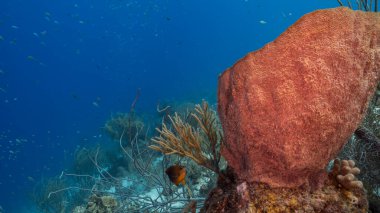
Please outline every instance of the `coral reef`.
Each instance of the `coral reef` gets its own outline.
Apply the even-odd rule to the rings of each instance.
[[[87,202],[87,207],[79,206],[75,207],[73,211],[75,213],[111,213],[115,212],[116,207],[117,209],[118,204],[117,199],[112,196],[102,196],[100,197],[96,195],[92,195],[89,199],[88,204]]]
[[[205,201],[204,208],[200,211],[204,213],[219,212],[245,212],[260,213],[269,212],[273,213],[280,212],[316,212],[335,213],[358,212],[367,212],[368,208],[365,191],[363,188],[347,189],[334,184],[337,181],[334,175],[330,175],[328,180],[324,186],[311,192],[302,188],[286,188],[282,187],[278,188],[273,188],[266,184],[253,182],[249,183],[238,179],[238,178],[231,168],[228,168],[225,175],[227,178],[219,179],[217,187],[210,193],[208,199]]]
[[[122,123],[127,119],[129,124],[138,123],[143,125],[126,125],[118,129],[119,140],[109,133],[110,138],[120,143],[97,144],[97,147],[87,148],[79,147],[75,155],[74,169],[62,172],[58,179],[61,181],[65,180],[65,184],[47,188],[36,198],[41,199],[42,209],[52,203],[57,206],[53,209],[43,212],[55,212],[68,211],[78,213],[105,212],[178,212],[181,208],[188,207],[188,211],[199,210],[202,206],[206,196],[216,183],[217,174],[211,170],[201,166],[189,158],[185,158],[175,155],[163,155],[147,147],[148,141],[151,137],[147,128],[143,128],[145,124],[132,120],[139,117],[134,113],[134,118],[125,117]],[[221,129],[214,111],[205,103],[196,107],[196,108],[183,118],[184,122],[190,126],[192,130],[205,129],[199,132],[200,139],[204,142],[212,138],[212,140],[219,139]],[[188,196],[184,187],[171,184],[165,172],[167,168],[177,163],[186,168],[186,186],[191,189],[192,197]],[[210,143],[202,143],[202,150],[206,150],[205,157],[209,161],[215,154],[208,152]],[[132,129],[131,133],[136,135],[130,135],[128,128],[135,126],[139,128]],[[104,199],[108,197],[111,202],[109,206]],[[215,151],[219,150],[219,144],[216,144]],[[77,198],[74,202],[66,198]],[[218,151],[215,156],[221,156]],[[45,203],[46,198],[49,203]]]
[[[199,165],[203,166],[217,173],[220,173],[220,166],[221,156],[219,150],[220,144],[223,143],[223,135],[217,123],[217,118],[216,113],[209,108],[208,103],[204,101],[201,105],[196,105],[195,109],[195,113],[191,113],[191,115],[198,124],[198,128],[196,128],[188,122],[184,121],[176,112],[174,116],[169,116],[173,130],[171,130],[163,121],[162,125],[162,129],[156,129],[161,135],[152,138],[154,145],[148,146],[152,149],[161,152],[166,155],[176,154],[183,157],[187,157],[191,159]]]
[[[82,173],[87,173],[87,174],[91,173],[96,169],[91,159],[94,157],[95,153],[96,153],[97,147],[89,147],[89,148],[77,146],[75,152],[74,151],[74,156],[73,169],[72,167],[73,172]],[[106,158],[105,157],[102,152],[101,155],[97,157],[102,161]]]
[[[52,177],[48,179],[43,179],[38,182],[35,186],[33,192],[31,192],[30,196],[32,200],[35,204],[37,209],[41,212],[51,213],[62,212],[66,211],[72,207],[78,205],[77,201],[79,200],[77,196],[69,196],[65,193],[56,194],[53,192],[59,191],[63,189],[68,187],[69,183],[66,179],[62,179],[59,177]]]
[[[75,213],[85,213],[86,209],[86,207],[82,206],[78,206],[74,208],[72,212]]]
[[[118,113],[110,118],[106,123],[104,127],[104,131],[114,140],[117,141],[121,138],[124,133],[125,135],[124,137],[127,141],[122,144],[126,146],[130,146],[131,145],[127,142],[130,142],[135,135],[138,135],[138,132],[143,130],[144,126],[144,123],[140,117],[136,116],[134,112],[129,112],[131,113]]]
[[[355,11],[342,7],[333,9],[320,10],[305,15],[274,41],[255,52],[249,54],[220,76],[218,95],[219,106],[218,110],[224,131],[226,145],[222,150],[222,155],[241,178],[249,182],[259,182],[268,184],[272,187],[299,187],[303,185],[309,185],[314,188],[321,187],[326,177],[325,167],[330,160],[334,159],[364,117],[370,98],[374,92],[378,82],[380,67],[380,13]]]

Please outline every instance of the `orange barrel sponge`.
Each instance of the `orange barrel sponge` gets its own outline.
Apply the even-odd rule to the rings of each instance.
[[[325,167],[329,161],[335,157],[362,120],[371,97],[374,92],[379,79],[380,67],[380,13],[355,11],[342,7],[333,9],[319,10],[305,15],[275,40],[257,51],[250,53],[224,72],[219,78],[218,99],[218,109],[225,135],[225,145],[222,151],[223,155],[238,176],[245,181],[266,183],[273,187],[298,187],[304,185],[319,186],[325,179]]]

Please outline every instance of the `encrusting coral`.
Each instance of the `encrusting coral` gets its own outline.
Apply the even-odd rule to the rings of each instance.
[[[368,205],[366,198],[366,193],[364,189],[359,187],[350,188],[340,187],[337,183],[336,176],[341,175],[341,170],[336,169],[331,172],[328,179],[323,187],[312,191],[301,187],[299,188],[273,188],[264,183],[251,182],[247,182],[240,180],[232,168],[228,167],[224,174],[224,178],[218,180],[218,186],[210,192],[209,196],[205,203],[204,207],[201,212],[213,213],[222,212],[243,212],[260,213],[269,212],[273,213],[284,212],[316,212],[335,213],[358,212],[367,213]]]

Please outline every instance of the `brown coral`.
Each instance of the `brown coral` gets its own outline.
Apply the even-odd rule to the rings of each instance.
[[[86,208],[85,213],[110,213],[114,212],[118,204],[117,200],[114,197],[110,196],[103,196],[99,197],[99,196],[94,195],[90,197],[90,198]]]
[[[360,174],[360,169],[356,167],[355,166],[355,162],[352,160],[344,160],[340,161],[339,159],[336,159],[333,166],[332,171],[330,176],[331,176],[336,179],[337,182],[346,189],[349,190],[359,189],[363,189],[363,183],[356,178],[356,175]]]

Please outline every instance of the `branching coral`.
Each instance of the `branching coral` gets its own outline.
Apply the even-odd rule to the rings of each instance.
[[[195,112],[190,114],[197,122],[199,128],[194,127],[189,123],[185,121],[176,113],[172,116],[169,117],[173,129],[170,129],[164,122],[161,129],[155,129],[161,134],[151,139],[155,144],[148,147],[154,150],[159,151],[166,155],[176,154],[183,157],[187,157],[193,160],[198,164],[207,168],[217,173],[220,173],[220,166],[219,168],[220,156],[219,149],[222,142],[222,132],[220,127],[217,123],[217,117],[215,112],[209,108],[208,104],[204,101],[201,105],[196,105]]]
[[[212,160],[210,162],[211,166],[218,170],[215,172],[219,173],[219,165],[221,156],[219,151],[220,149],[220,144],[223,144],[223,136],[222,131],[220,125],[216,122],[218,122],[217,117],[215,112],[209,109],[207,102],[203,102],[201,107],[200,105],[196,105],[195,110],[197,114],[193,113],[192,115],[197,121],[204,134],[207,135],[208,143],[204,143],[205,149],[210,151],[212,156],[211,157]]]
[[[339,155],[339,158],[344,159],[350,159],[354,160],[361,171],[358,176],[362,181],[367,191],[369,200],[371,204],[374,204],[380,200],[380,195],[377,193],[380,186],[380,139],[380,121],[379,123],[380,116],[380,85],[379,83],[376,93],[367,110],[367,114],[361,125],[356,130]]]
[[[336,178],[336,181],[347,190],[362,189],[363,187],[363,183],[356,178],[355,176],[359,174],[360,173],[360,169],[356,167],[355,166],[355,162],[352,160],[345,160],[339,161],[341,160],[337,159],[334,161],[334,165],[330,174],[331,174],[332,177]]]

